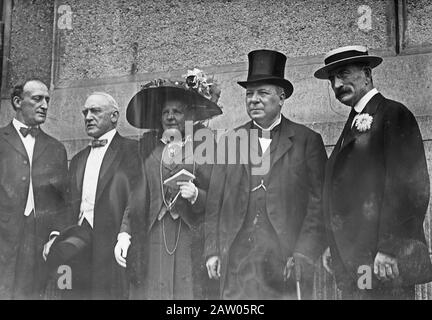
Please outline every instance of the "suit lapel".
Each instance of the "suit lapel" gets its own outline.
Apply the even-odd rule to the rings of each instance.
[[[33,163],[41,156],[48,145],[49,143],[48,137],[41,129],[38,135],[37,135],[35,139],[35,143],[33,155]]]
[[[23,143],[12,123],[11,123],[6,127],[4,132],[3,133],[3,138],[15,149],[21,154],[28,160],[28,156]]]
[[[82,151],[79,156],[79,158],[77,161],[76,176],[75,174],[76,181],[76,185],[78,192],[79,196],[80,195],[82,194],[82,190],[84,175],[86,165],[87,161],[91,148],[89,147],[88,147]]]
[[[99,198],[101,195],[107,183],[114,173],[115,172],[115,168],[119,163],[121,159],[121,155],[119,152],[121,148],[121,139],[120,134],[116,133],[107,150],[104,156],[100,170],[97,188],[96,194],[95,203],[97,203]]]
[[[378,107],[384,98],[379,92],[372,97],[360,114],[368,114],[372,116],[376,113]],[[339,153],[350,144],[355,140],[362,134],[357,129],[353,127],[353,134],[351,135],[346,139],[344,140],[342,145],[339,149]],[[346,128],[346,126],[351,125],[347,123],[343,131],[344,132],[350,128]],[[354,122],[354,127],[355,127],[355,123]]]
[[[290,138],[294,136],[294,131],[291,126],[289,120],[282,116],[282,120],[281,120],[279,136],[276,141],[272,142],[270,146],[271,158],[270,157],[271,162],[270,171],[275,163],[291,148],[293,144]]]
[[[241,139],[240,141],[238,147],[237,145],[237,150],[239,150],[239,156],[240,164],[241,162],[243,168],[246,172],[248,180],[249,182],[251,171],[250,167],[251,165],[250,155],[252,151],[254,154],[258,155],[259,142],[257,136],[257,141],[256,139],[257,144],[253,144],[252,142],[251,133],[251,129],[253,125],[252,121],[247,124],[240,129],[242,130],[246,130],[247,135],[248,139],[248,146],[247,153],[243,152],[244,150],[241,145]]]

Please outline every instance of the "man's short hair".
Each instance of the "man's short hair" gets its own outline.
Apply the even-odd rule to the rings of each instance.
[[[119,107],[117,102],[116,101],[112,96],[107,93],[103,92],[94,92],[89,96],[98,95],[105,97],[109,103],[109,105],[113,107],[116,111],[119,111]]]
[[[22,99],[23,98],[22,95],[23,94],[25,85],[29,82],[36,81],[34,82],[38,82],[46,86],[46,84],[41,80],[37,78],[30,78],[18,83],[12,88],[11,95],[11,103],[14,110],[16,110],[16,108],[13,101],[16,96]]]

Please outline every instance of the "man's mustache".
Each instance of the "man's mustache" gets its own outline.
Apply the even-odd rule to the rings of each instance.
[[[351,93],[351,90],[349,89],[341,89],[335,92],[336,99],[337,98],[338,98],[342,95],[347,93]]]

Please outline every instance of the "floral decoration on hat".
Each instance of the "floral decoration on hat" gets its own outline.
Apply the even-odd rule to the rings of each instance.
[[[206,75],[203,71],[197,68],[192,69],[194,70],[187,70],[186,74],[182,75],[183,78],[185,78],[185,83],[188,88],[194,90],[208,99],[216,103],[218,102],[221,91],[219,87],[214,78],[215,77],[210,77]]]
[[[177,80],[167,79],[155,79],[141,86],[140,91],[135,94],[128,103],[126,114],[127,121],[134,127],[145,129],[160,129],[160,119],[164,103],[169,99],[179,100],[189,108],[192,113],[195,122],[204,124],[203,121],[208,121],[214,117],[222,114],[222,108],[218,103],[221,92],[221,90],[213,77],[209,77],[201,69],[193,68],[192,70],[188,70],[182,79]]]

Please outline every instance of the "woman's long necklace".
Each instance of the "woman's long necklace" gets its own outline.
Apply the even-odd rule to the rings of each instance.
[[[180,193],[180,191],[178,191],[178,192],[172,201],[168,204],[168,202],[165,197],[163,185],[162,160],[163,161],[164,154],[168,146],[169,145],[165,145],[163,150],[160,162],[160,179],[161,191],[163,202],[169,212],[170,212],[176,201]],[[165,249],[168,254],[169,255],[173,255],[177,249],[181,230],[181,226],[182,222],[180,218],[177,236],[175,244],[173,250],[169,250],[167,245],[166,234],[164,224],[164,219],[162,216],[162,225],[163,237]]]

